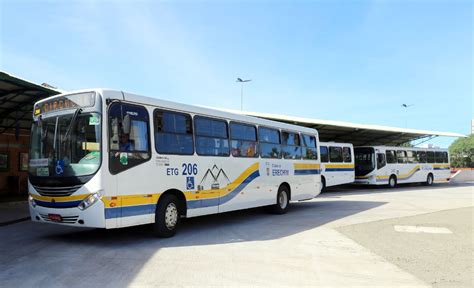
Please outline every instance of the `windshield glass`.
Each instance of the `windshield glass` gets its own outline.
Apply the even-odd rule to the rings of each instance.
[[[39,116],[37,121],[33,122],[31,138],[29,174],[33,176],[48,176],[65,177],[89,175],[95,173],[99,168],[101,161],[100,145],[101,141],[101,118],[99,113],[81,113],[81,110],[73,110],[71,114],[50,117],[43,119]]]
[[[363,176],[369,173],[375,169],[375,153],[373,148],[356,148],[354,149],[355,155],[355,175],[358,176]]]

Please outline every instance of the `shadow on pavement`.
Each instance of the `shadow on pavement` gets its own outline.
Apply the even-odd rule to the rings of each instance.
[[[79,228],[33,223],[29,221],[0,228],[0,256],[0,282],[10,287],[48,286],[52,283],[67,287],[72,283],[77,283],[77,275],[97,275],[93,277],[82,277],[81,286],[102,286],[124,287],[130,285],[141,270],[160,249],[174,247],[196,247],[215,244],[238,243],[249,241],[264,241],[277,239],[316,228],[329,222],[384,205],[386,202],[358,201],[313,201],[294,203],[286,215],[270,215],[260,208],[194,218],[184,220],[180,229],[175,237],[166,239],[157,238],[151,233],[149,225],[109,230]]]

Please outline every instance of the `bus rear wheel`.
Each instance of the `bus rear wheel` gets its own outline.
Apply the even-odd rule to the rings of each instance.
[[[166,195],[166,194],[162,196],[157,205],[155,213],[155,222],[153,226],[154,233],[159,237],[166,238],[171,237],[175,235],[177,230],[180,223],[179,201],[175,195]]]
[[[430,172],[430,174],[428,174],[427,179],[425,183],[426,186],[431,186],[433,184],[434,180],[433,176]]]
[[[397,181],[396,176],[392,175],[393,176],[390,176],[388,185],[389,185],[390,188],[395,188],[397,184]]]
[[[281,185],[279,189],[277,195],[276,203],[272,208],[272,212],[276,214],[284,214],[288,211],[289,205],[289,195],[290,195],[288,187],[284,185]]]

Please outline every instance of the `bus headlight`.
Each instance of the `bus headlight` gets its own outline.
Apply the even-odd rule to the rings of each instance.
[[[33,208],[36,207],[37,204],[36,203],[34,199],[31,195],[29,195],[28,200],[30,204]]]
[[[80,210],[84,210],[88,208],[101,199],[102,195],[102,193],[101,192],[97,192],[95,193],[90,195],[81,202],[78,206],[78,207]]]

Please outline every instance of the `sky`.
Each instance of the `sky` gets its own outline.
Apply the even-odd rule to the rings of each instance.
[[[117,89],[142,95],[185,103],[240,110],[241,87],[235,78],[252,79],[243,88],[243,109],[249,111],[264,112],[319,119],[335,120],[469,134],[473,110],[473,1],[348,1],[63,1],[40,1],[0,0],[0,70],[39,83],[46,82],[65,91],[97,87]],[[438,138],[429,142],[446,148],[455,139]],[[413,105],[403,109],[402,104]]]

